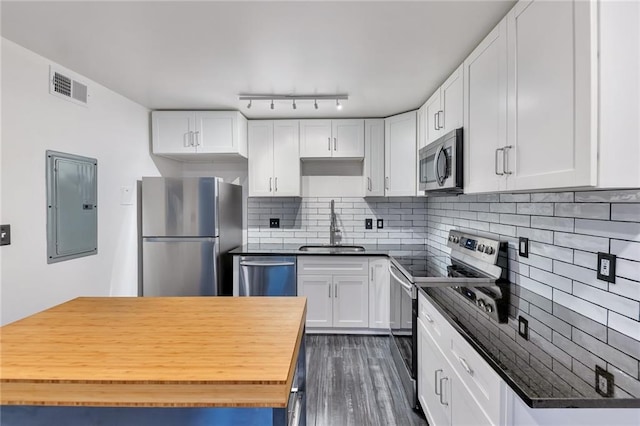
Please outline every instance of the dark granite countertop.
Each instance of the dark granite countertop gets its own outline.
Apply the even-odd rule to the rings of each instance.
[[[451,288],[437,288],[418,286],[420,292],[425,295],[448,321],[506,382],[522,399],[531,408],[640,408],[640,399],[627,397],[604,397],[599,394],[579,376],[559,363],[550,346],[545,347],[539,342],[520,338],[514,324],[499,324],[473,307],[469,301]]]
[[[324,256],[328,255],[333,256],[408,256],[424,254],[428,251],[432,250],[429,246],[417,244],[411,245],[360,245],[366,249],[360,252],[311,252],[298,250],[302,244],[247,244],[230,251],[231,255],[287,255]]]

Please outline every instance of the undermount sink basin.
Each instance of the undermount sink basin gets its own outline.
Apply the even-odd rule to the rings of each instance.
[[[361,246],[339,245],[329,246],[331,245],[308,245],[299,247],[299,251],[325,253],[323,252],[336,253],[343,253],[364,252],[365,248]]]

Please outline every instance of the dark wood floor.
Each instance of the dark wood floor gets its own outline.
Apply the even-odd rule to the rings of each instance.
[[[426,421],[414,412],[410,407],[403,391],[388,348],[388,337],[372,336],[322,335],[306,335],[307,359],[307,426],[392,426],[427,425]]]

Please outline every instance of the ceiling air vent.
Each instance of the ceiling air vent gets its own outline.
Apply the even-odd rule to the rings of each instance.
[[[50,68],[50,93],[55,96],[62,98],[87,107],[88,97],[88,90],[87,85],[70,77],[70,73],[62,70],[56,69],[52,65]]]

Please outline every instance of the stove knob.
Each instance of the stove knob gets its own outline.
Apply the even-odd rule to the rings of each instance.
[[[484,307],[484,308],[487,313],[492,313],[493,311],[493,306],[488,304]]]
[[[487,246],[484,251],[486,254],[491,255],[495,252],[494,248],[490,246]]]
[[[453,242],[457,244],[459,241],[459,237],[457,236],[453,236]]]
[[[452,235],[449,236],[449,241],[453,242],[454,240],[454,236]]]
[[[477,305],[482,309],[486,309],[486,305],[484,299],[478,299],[477,301]]]
[[[477,251],[482,252],[484,252],[485,248],[485,245],[484,244],[480,244],[479,246],[478,244]]]

